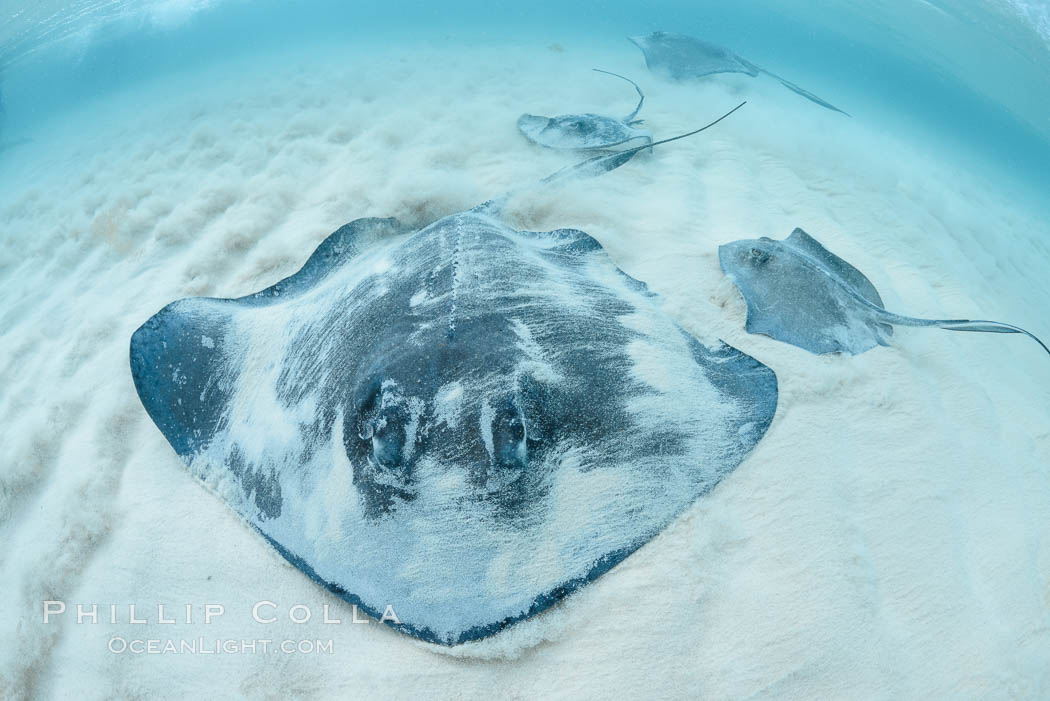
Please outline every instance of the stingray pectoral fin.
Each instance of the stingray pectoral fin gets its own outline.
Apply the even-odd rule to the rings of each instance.
[[[884,306],[878,291],[866,276],[859,270],[840,257],[831,252],[818,241],[801,228],[797,228],[782,242],[800,253],[808,256],[840,278],[847,285],[869,302],[881,308]]]
[[[230,363],[226,348],[232,340],[229,333],[229,300],[197,298],[181,300],[170,304],[146,321],[132,336],[130,346],[130,365],[135,388],[146,410],[178,454],[188,459],[207,446],[218,429],[229,402],[229,393],[237,375],[237,367]]]
[[[796,84],[765,69],[759,68],[758,70],[765,73],[779,82],[786,88],[815,103],[825,108],[842,114],[851,118],[850,114],[826,101],[814,94],[802,88]]]
[[[642,147],[627,150],[593,157],[580,163],[565,167],[546,177],[541,182],[546,184],[569,178],[581,178],[594,177],[618,168],[633,158],[641,149],[650,147],[647,145]]]
[[[746,307],[745,331],[752,334],[757,334],[770,335],[770,330],[773,325],[769,316],[762,313],[761,311],[738,285],[745,299]]]
[[[628,36],[627,39],[639,49],[643,54],[647,66],[651,71],[653,67],[650,63],[648,50],[649,42],[649,38],[646,36],[637,35],[639,36]]]
[[[395,218],[381,218],[369,217],[354,220],[344,225],[327,237],[318,247],[299,271],[272,286],[252,295],[240,298],[244,302],[249,304],[272,303],[309,290],[334,269],[377,244],[408,232],[408,228]]]
[[[258,292],[239,298],[239,302],[249,306],[265,306],[278,303],[309,290],[336,268],[382,241],[407,233],[408,229],[395,218],[359,218],[344,225],[325,239],[297,272]],[[211,300],[219,303],[227,300]]]
[[[130,365],[136,389],[145,408],[180,456],[191,457],[205,447],[219,428],[240,370],[239,354],[228,352],[238,341],[233,329],[233,316],[238,308],[263,308],[282,303],[308,291],[329,275],[363,252],[405,232],[405,227],[394,218],[359,218],[341,227],[322,242],[299,271],[256,293],[236,299],[192,298],[173,302],[151,317],[132,335],[130,346]]]
[[[517,127],[524,137],[535,143],[538,135],[551,122],[550,118],[526,113],[521,115],[517,121]]]

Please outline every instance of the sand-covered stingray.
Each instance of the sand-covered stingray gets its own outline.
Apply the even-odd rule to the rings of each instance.
[[[652,71],[677,81],[682,81],[720,73],[741,73],[754,77],[764,73],[775,79],[788,89],[825,108],[848,115],[849,114],[812,93],[777,75],[748,61],[726,48],[689,36],[676,33],[658,31],[647,35],[627,38],[643,51],[648,68]]]
[[[635,147],[653,142],[651,131],[635,127],[643,121],[635,119],[643,105],[645,97],[640,87],[633,81],[621,75],[598,69],[593,70],[620,78],[634,85],[640,98],[633,112],[622,118],[590,113],[561,115],[553,117],[524,114],[517,121],[518,128],[524,136],[534,143],[548,148],[593,151]]]
[[[801,229],[796,228],[783,242],[765,238],[736,241],[719,247],[719,258],[722,269],[741,291],[747,304],[746,330],[750,333],[763,334],[818,354],[841,352],[859,354],[879,345],[887,345],[894,326],[935,327],[956,331],[1004,333],[1019,333],[1031,337],[1050,354],[1050,349],[1037,337],[1021,328],[1000,322],[981,320],[936,320],[908,317],[886,311],[876,288],[859,270],[831,252]]]
[[[357,219],[323,241],[299,272],[257,293],[236,299],[190,298],[171,303],[144,323],[131,339],[130,360],[135,385],[148,414],[191,470],[253,526],[291,563],[338,595],[403,632],[434,643],[453,644],[484,637],[546,609],[623,560],[733,470],[764,435],[777,406],[777,379],[768,367],[720,341],[703,343],[676,324],[645,285],[617,269],[596,240],[580,230],[520,231],[503,222],[499,198],[413,231],[393,219]],[[603,172],[624,162],[631,154],[616,152],[562,172],[544,182]]]

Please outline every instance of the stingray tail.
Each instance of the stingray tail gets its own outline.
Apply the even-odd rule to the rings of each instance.
[[[851,295],[860,303],[875,312],[879,321],[886,324],[915,327],[934,327],[954,331],[1023,334],[1034,340],[1050,355],[1050,348],[1036,336],[1025,329],[1005,323],[987,320],[967,320],[963,319],[949,320],[925,319],[900,315],[886,310],[880,306],[875,305],[852,290]]]
[[[626,163],[640,151],[688,137],[701,132],[715,125],[726,118],[745,105],[744,101],[717,119],[698,129],[682,134],[619,152],[597,156],[576,164],[563,168],[539,181],[544,184],[548,184],[572,178],[597,176],[615,169]]]
[[[1043,341],[1025,329],[1004,323],[984,320],[941,320],[937,325],[943,329],[955,331],[998,333],[1015,333],[1025,335],[1034,340],[1050,355],[1050,349]]]
[[[848,117],[852,117],[850,114],[826,101],[816,95],[785,79],[765,69],[755,66],[758,70],[765,73],[779,82],[786,88],[815,103],[827,109],[843,114]]]
[[[698,129],[682,134],[622,151],[598,155],[581,162],[563,168],[541,179],[538,183],[546,185],[571,179],[595,177],[615,169],[623,165],[641,151],[659,145],[668,143],[697,134],[715,125],[746,105],[744,101],[717,119]],[[517,188],[475,206],[471,211],[498,217],[509,199],[524,188]]]
[[[594,68],[593,71],[609,75],[620,78],[634,86],[640,98],[635,110],[622,120],[626,123],[631,123],[640,111],[643,105],[645,97],[640,87],[632,80],[622,75],[600,69]]]
[[[906,317],[886,312],[891,319],[891,323],[909,326],[934,327],[953,331],[997,333],[1023,334],[1034,340],[1050,355],[1050,349],[1046,344],[1036,336],[1025,329],[1005,323],[986,320],[934,320]]]

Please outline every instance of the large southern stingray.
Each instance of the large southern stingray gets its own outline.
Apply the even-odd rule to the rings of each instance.
[[[812,93],[777,75],[748,61],[726,48],[683,34],[658,31],[648,35],[628,37],[644,54],[647,66],[651,71],[662,74],[676,81],[682,81],[720,73],[741,73],[754,77],[764,73],[775,79],[788,89],[825,108],[848,115],[847,113]]]
[[[635,128],[643,121],[634,119],[641,109],[645,98],[639,86],[625,76],[598,69],[593,70],[620,78],[634,85],[640,98],[633,112],[621,118],[590,113],[561,115],[553,118],[523,113],[517,122],[518,130],[532,142],[548,148],[587,151],[609,150],[619,148],[634,147],[652,142],[651,131]]]
[[[1036,336],[1016,326],[985,320],[936,320],[908,317],[886,311],[876,288],[859,270],[832,253],[802,229],[797,228],[783,242],[765,238],[736,241],[719,247],[719,258],[722,269],[741,291],[747,304],[746,330],[751,333],[763,334],[817,354],[840,352],[859,354],[879,345],[887,345],[893,326],[934,327],[957,331],[1025,334],[1050,351]]]
[[[131,338],[130,360],[136,389],[149,415],[190,469],[252,525],[290,562],[335,593],[377,618],[403,632],[435,643],[454,644],[487,636],[551,606],[622,561],[733,470],[763,436],[775,412],[778,385],[772,370],[723,342],[703,343],[676,324],[645,285],[617,269],[596,240],[580,230],[518,231],[500,219],[501,200],[494,200],[412,231],[394,219],[357,219],[323,241],[299,272],[257,293],[236,299],[190,298],[171,303],[144,323]],[[632,154],[622,152],[589,161],[545,181],[598,173],[623,163]]]

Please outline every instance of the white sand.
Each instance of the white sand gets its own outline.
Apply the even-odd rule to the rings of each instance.
[[[368,49],[277,59],[269,72],[249,63],[161,80],[46,124],[0,168],[0,427],[0,640],[0,698],[222,697],[305,698],[427,695],[436,698],[520,697],[1047,698],[1050,692],[1050,358],[1024,337],[901,329],[894,344],[854,358],[817,356],[743,331],[744,303],[717,267],[716,245],[745,236],[783,237],[800,225],[869,275],[892,310],[921,316],[998,318],[1050,336],[1050,225],[1003,180],[889,133],[861,112],[852,121],[813,106],[771,82],[729,77],[698,86],[675,86],[644,74],[639,57],[618,46],[605,52],[567,45],[563,54],[536,47],[405,50],[393,64],[366,59]],[[518,113],[633,107],[630,88],[588,71],[592,64],[636,75],[648,90],[644,118],[664,136],[702,124],[747,97],[752,103],[716,128],[594,180],[516,198],[514,223],[532,229],[578,226],[600,239],[618,265],[662,294],[668,313],[701,338],[720,337],[773,367],[781,384],[777,418],[757,449],[728,479],[650,544],[564,604],[495,638],[449,651],[422,644],[374,624],[350,625],[348,608],[291,567],[190,476],[141,408],[131,382],[126,349],[132,331],[166,302],[188,295],[244,295],[296,270],[325,235],[353,217],[394,216],[422,225],[565,165],[566,156],[529,147],[513,128]],[[332,655],[131,655],[107,651],[113,638],[334,639]],[[156,605],[225,604],[226,614],[211,624],[156,625]],[[71,612],[46,626],[39,613],[45,599],[104,604],[100,625],[76,625]],[[289,624],[287,607],[306,603],[318,619],[326,602],[343,625]],[[261,599],[280,602],[281,624],[253,624],[250,607]],[[140,604],[151,624],[128,624],[128,603]],[[122,606],[118,625],[106,623],[110,602]]]

